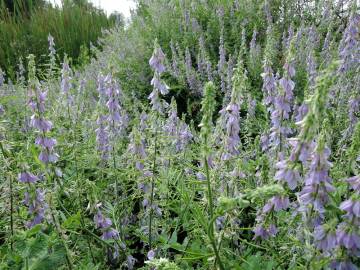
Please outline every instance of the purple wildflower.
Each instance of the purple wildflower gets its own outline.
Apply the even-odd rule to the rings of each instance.
[[[231,156],[240,154],[238,149],[240,144],[239,130],[240,132],[239,121],[240,123],[239,107],[238,105],[234,103],[230,103],[226,108],[227,116],[226,129],[225,148],[225,152],[222,156],[222,160],[228,160]]]
[[[358,218],[360,217],[360,200],[359,200],[356,198],[351,198],[341,203],[339,208],[344,211],[347,212],[347,216],[349,217],[353,217],[354,216]]]
[[[156,46],[152,55],[149,61],[149,64],[153,70],[159,74],[163,73],[166,69],[164,63],[165,59],[165,55],[162,50],[160,46]]]
[[[109,136],[107,126],[106,128],[107,117],[103,115],[100,115],[97,120],[98,127],[95,131],[96,135],[96,139],[98,151],[102,154],[101,155],[102,160],[107,160],[109,156],[110,147],[109,146]]]
[[[130,136],[130,143],[128,148],[130,152],[131,153],[135,156],[136,160],[135,166],[139,171],[143,171],[144,169],[144,159],[145,159],[147,155],[145,149],[145,140],[141,138],[140,132],[135,128],[134,128]]]
[[[174,98],[172,98],[170,106],[168,113],[168,117],[164,126],[164,130],[169,136],[174,138],[177,134],[178,124],[179,126],[179,121],[180,121],[177,115],[177,106],[176,102]]]
[[[360,194],[360,176],[355,176],[351,177],[345,180],[349,183],[353,190],[359,194]]]
[[[111,75],[108,75],[106,79],[107,86],[106,87],[106,94],[108,98],[106,105],[107,109],[108,107],[109,113],[108,120],[112,125],[113,130],[115,127],[114,125],[121,122],[121,117],[120,110],[121,108],[119,103],[120,91],[120,87],[116,81],[112,79]]]
[[[188,125],[183,121],[181,121],[178,130],[178,132],[176,144],[176,151],[179,152],[184,150],[185,148],[189,143],[192,140],[193,136]]]
[[[261,75],[263,79],[263,88],[265,99],[264,98],[265,105],[270,105],[274,104],[274,100],[276,95],[276,83],[272,68],[269,66],[264,66],[264,71]],[[270,107],[267,109],[270,110]]]
[[[169,88],[164,81],[161,80],[161,74],[166,71],[165,62],[165,56],[161,48],[158,44],[156,40],[155,42],[155,46],[153,54],[149,62],[150,65],[154,71],[154,76],[152,80],[151,81],[151,85],[153,86],[153,90],[149,96],[148,99],[152,101],[149,102],[152,104],[152,110],[160,112],[161,114],[163,109],[165,101],[161,101],[159,94],[159,90],[162,95],[166,95],[169,91],[168,90]]]
[[[197,81],[196,73],[192,65],[192,63],[190,51],[188,47],[186,47],[185,52],[185,70],[187,82],[190,88],[190,89],[194,95],[199,95],[201,94],[199,88],[200,90],[198,79]]]
[[[270,224],[269,226],[266,226],[262,224],[258,224],[254,229],[253,231],[255,235],[253,239],[260,238],[264,240],[268,239],[269,237],[273,237],[277,234],[278,230],[274,224]]]
[[[223,34],[224,30],[225,29],[221,28],[220,38],[219,47],[219,59],[217,67],[218,67],[218,73],[220,77],[221,81],[221,89],[224,94],[226,91],[225,75],[226,67],[226,57],[224,43],[224,36]]]
[[[283,183],[287,183],[290,189],[293,190],[295,189],[300,181],[301,180],[299,171],[295,167],[291,166],[287,160],[282,160],[284,161],[281,161],[276,164],[276,168],[278,169],[275,175],[275,179]]]
[[[108,218],[104,216],[100,210],[99,208],[94,216],[94,221],[96,228],[100,229],[102,232],[102,236],[100,237],[104,240],[115,239],[119,239],[119,234],[115,229],[111,228],[112,224],[112,221]]]
[[[280,211],[281,210],[285,210],[289,207],[290,201],[289,203],[289,198],[286,196],[274,196],[265,204],[262,211],[263,213],[267,213],[273,210],[276,212]]]
[[[333,261],[330,265],[330,268],[336,270],[358,270],[358,267],[351,262],[347,260],[346,261],[342,261],[336,260],[337,261]]]
[[[332,185],[332,181],[329,175],[329,168],[332,166],[328,159],[330,155],[330,150],[324,146],[321,140],[318,145],[313,154],[312,160],[309,171],[305,178],[305,185],[303,189],[300,193],[300,200],[304,206],[312,205],[314,210],[318,212],[321,216],[325,211],[324,205],[325,206],[329,199],[329,193],[335,190]]]
[[[314,228],[314,236],[315,244],[317,248],[324,251],[328,251],[335,248],[337,245],[337,240],[336,233],[334,230],[327,228],[326,229],[324,225],[321,225]]]
[[[44,119],[45,118],[39,117],[34,114],[31,117],[30,125],[36,128],[42,132],[47,132],[51,130],[52,126],[52,122]]]
[[[35,175],[30,172],[23,172],[18,175],[18,180],[23,183],[37,183],[35,182],[39,181],[39,177]]]
[[[172,69],[172,73],[176,79],[180,77],[179,62],[179,57],[176,49],[174,45],[172,39],[171,41],[170,46],[172,54],[172,66],[171,64]]]
[[[72,86],[71,83],[71,70],[68,61],[67,57],[65,57],[62,65],[61,76],[61,89],[63,93],[67,95]]]
[[[48,206],[47,205],[45,201],[45,191],[36,188],[34,198],[31,198],[29,193],[26,193],[25,196],[24,204],[28,207],[28,211],[31,216],[32,214],[32,219],[26,223],[27,228],[31,228],[36,225],[41,223],[44,220],[45,216],[45,212]]]
[[[337,240],[340,246],[342,246],[349,250],[354,249],[360,249],[360,236],[358,231],[358,227],[355,227],[345,222],[341,223],[341,225],[340,223],[336,232]]]
[[[355,65],[359,65],[359,60],[358,56],[359,56],[360,46],[359,42],[358,37],[360,30],[359,31],[360,19],[360,15],[354,12],[349,18],[347,27],[344,32],[343,37],[340,43],[339,50],[339,54],[341,61],[341,65],[339,69],[340,72],[346,72]]]
[[[304,103],[299,106],[295,108],[294,109],[296,115],[295,117],[295,121],[298,122],[302,120],[303,120],[303,119],[306,115],[308,113],[309,109],[307,104]]]
[[[143,111],[140,116],[140,120],[139,129],[141,131],[145,131],[147,127],[147,123],[146,122],[148,117],[146,113]]]
[[[150,250],[147,254],[147,258],[150,260],[153,260],[155,258],[156,254],[154,250]]]

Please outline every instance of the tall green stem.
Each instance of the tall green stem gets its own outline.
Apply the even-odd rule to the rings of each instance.
[[[149,222],[149,248],[151,251],[152,247],[152,227],[153,211],[154,191],[155,181],[156,165],[157,145],[157,137],[158,129],[157,131],[158,120],[158,116],[155,120],[155,133],[154,150],[153,167],[152,171],[153,175],[152,174],[151,189],[150,205]]]
[[[14,232],[13,215],[13,180],[11,175],[9,176],[10,186],[10,218],[11,235],[10,246],[11,246],[11,250],[13,250],[13,242]]]
[[[208,232],[211,244],[213,248],[216,258],[216,262],[221,270],[225,270],[218,251],[215,239],[213,224],[214,217],[213,202],[213,197],[212,192],[210,175],[207,157],[205,155],[204,158],[204,163],[207,182],[208,201],[209,207],[210,221],[209,228]]]

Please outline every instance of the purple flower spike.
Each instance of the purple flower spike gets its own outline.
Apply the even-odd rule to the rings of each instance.
[[[286,182],[291,190],[294,190],[297,186],[301,179],[298,170],[289,166],[287,161],[285,160],[284,160],[277,163],[276,166],[278,170],[275,175],[275,179],[281,182]]]
[[[360,216],[360,201],[358,200],[352,199],[348,199],[340,204],[340,209],[347,212],[347,216],[348,214],[350,217],[354,216],[359,218]]]
[[[36,137],[35,144],[36,144],[40,146],[44,146],[42,147],[47,148],[51,150],[57,143],[56,139],[44,137],[38,137],[37,139]]]
[[[325,229],[324,226],[316,226],[314,230],[314,236],[315,244],[317,248],[324,251],[328,251],[335,248],[337,245],[337,239],[335,231],[330,231]]]
[[[305,206],[312,205],[317,212],[321,214],[325,213],[325,206],[329,199],[329,193],[334,191],[335,189],[332,185],[332,181],[329,175],[329,171],[331,164],[328,160],[330,154],[330,150],[322,145],[321,141],[320,141],[312,156],[312,161],[310,165],[310,169],[306,176],[305,181],[305,185],[303,189],[300,193],[300,200]]]
[[[18,180],[23,183],[35,183],[40,180],[39,179],[39,178],[30,172],[23,172],[18,175]]]
[[[358,193],[360,193],[360,176],[354,176],[345,180],[349,183],[353,190],[357,192]]]
[[[40,117],[39,119],[36,115],[32,115],[30,123],[33,127],[38,129],[43,132],[47,132],[51,130],[52,126],[52,122],[44,119]]]
[[[359,232],[356,231],[356,228],[352,228],[349,224],[343,223],[341,223],[338,228],[336,232],[337,240],[339,244],[339,245],[343,246],[348,249],[360,249],[360,237]]]
[[[35,197],[33,200],[29,199],[29,193],[27,196],[26,204],[29,208],[29,214],[33,215],[33,219],[26,223],[27,228],[31,228],[36,225],[41,223],[44,220],[45,216],[45,212],[48,207],[48,206],[45,201],[45,191],[44,191],[40,189],[36,189],[35,193]]]
[[[118,231],[110,227],[112,226],[112,221],[108,218],[103,216],[102,212],[99,210],[98,210],[94,217],[94,221],[96,228],[100,229],[102,232],[102,236],[100,237],[104,240],[117,239],[119,239],[119,235]]]
[[[334,270],[358,270],[358,267],[351,262],[349,261],[340,261],[336,260],[338,261],[334,261],[330,264],[330,268]]]
[[[154,71],[154,76],[151,82],[152,87],[153,85],[153,90],[148,97],[152,106],[152,110],[159,112],[161,115],[163,112],[163,107],[166,107],[166,102],[160,99],[159,91],[163,96],[169,93],[169,88],[164,81],[161,80],[161,74],[166,71],[165,64],[165,56],[162,50],[155,40],[155,46],[153,54],[149,62],[150,66]]]
[[[111,228],[109,229],[104,231],[101,237],[104,240],[114,239],[118,239],[119,238],[119,234],[115,229]]]
[[[154,76],[151,81],[151,85],[155,88],[159,90],[162,95],[165,95],[169,93],[169,88],[161,79],[156,76]]]
[[[269,237],[273,237],[277,234],[278,230],[274,224],[271,224],[267,227],[261,224],[258,224],[254,229],[253,231],[255,235],[253,239],[260,238],[264,240],[268,239]]]
[[[164,63],[165,59],[165,55],[162,50],[161,47],[157,46],[154,50],[153,54],[150,59],[149,61],[149,65],[158,73],[160,74],[164,72],[165,72],[166,69]]]
[[[154,250],[150,250],[147,254],[147,258],[150,260],[153,260],[155,258],[156,254]]]

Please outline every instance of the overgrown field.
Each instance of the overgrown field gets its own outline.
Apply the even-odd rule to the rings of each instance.
[[[78,66],[85,63],[89,54],[89,48],[91,43],[96,44],[96,40],[102,33],[102,29],[108,29],[115,25],[115,21],[113,17],[107,18],[104,12],[96,8],[85,0],[64,0],[61,8],[52,6],[47,0],[0,0],[0,66],[12,80],[18,79],[18,72],[19,66],[24,65],[27,55],[31,53],[37,57],[37,65],[42,70],[48,65],[47,56],[48,45],[47,38],[50,32],[57,42],[57,48],[56,62],[61,62],[65,53],[72,58],[72,62]]]
[[[113,28],[99,41],[102,49],[92,48],[93,58],[83,68],[75,69],[66,57],[57,65],[57,41],[50,38],[46,69],[39,70],[38,59],[32,55],[27,56],[26,66],[17,70],[17,81],[12,83],[0,75],[0,269],[251,269],[328,269],[347,270],[360,269],[360,16],[357,1],[222,0],[140,0],[130,22],[125,28]]]

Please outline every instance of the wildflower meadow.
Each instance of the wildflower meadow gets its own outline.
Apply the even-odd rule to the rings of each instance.
[[[315,269],[360,270],[360,2],[354,0],[138,0],[129,20],[103,32],[97,43],[90,46],[91,58],[81,65],[73,66],[70,56],[59,57],[56,38],[48,34],[48,50],[43,52],[40,66],[34,54],[23,55],[21,65],[6,68],[16,72],[16,81],[0,70],[0,269],[70,269],[147,269],[151,270],[212,269],[226,270]]]

